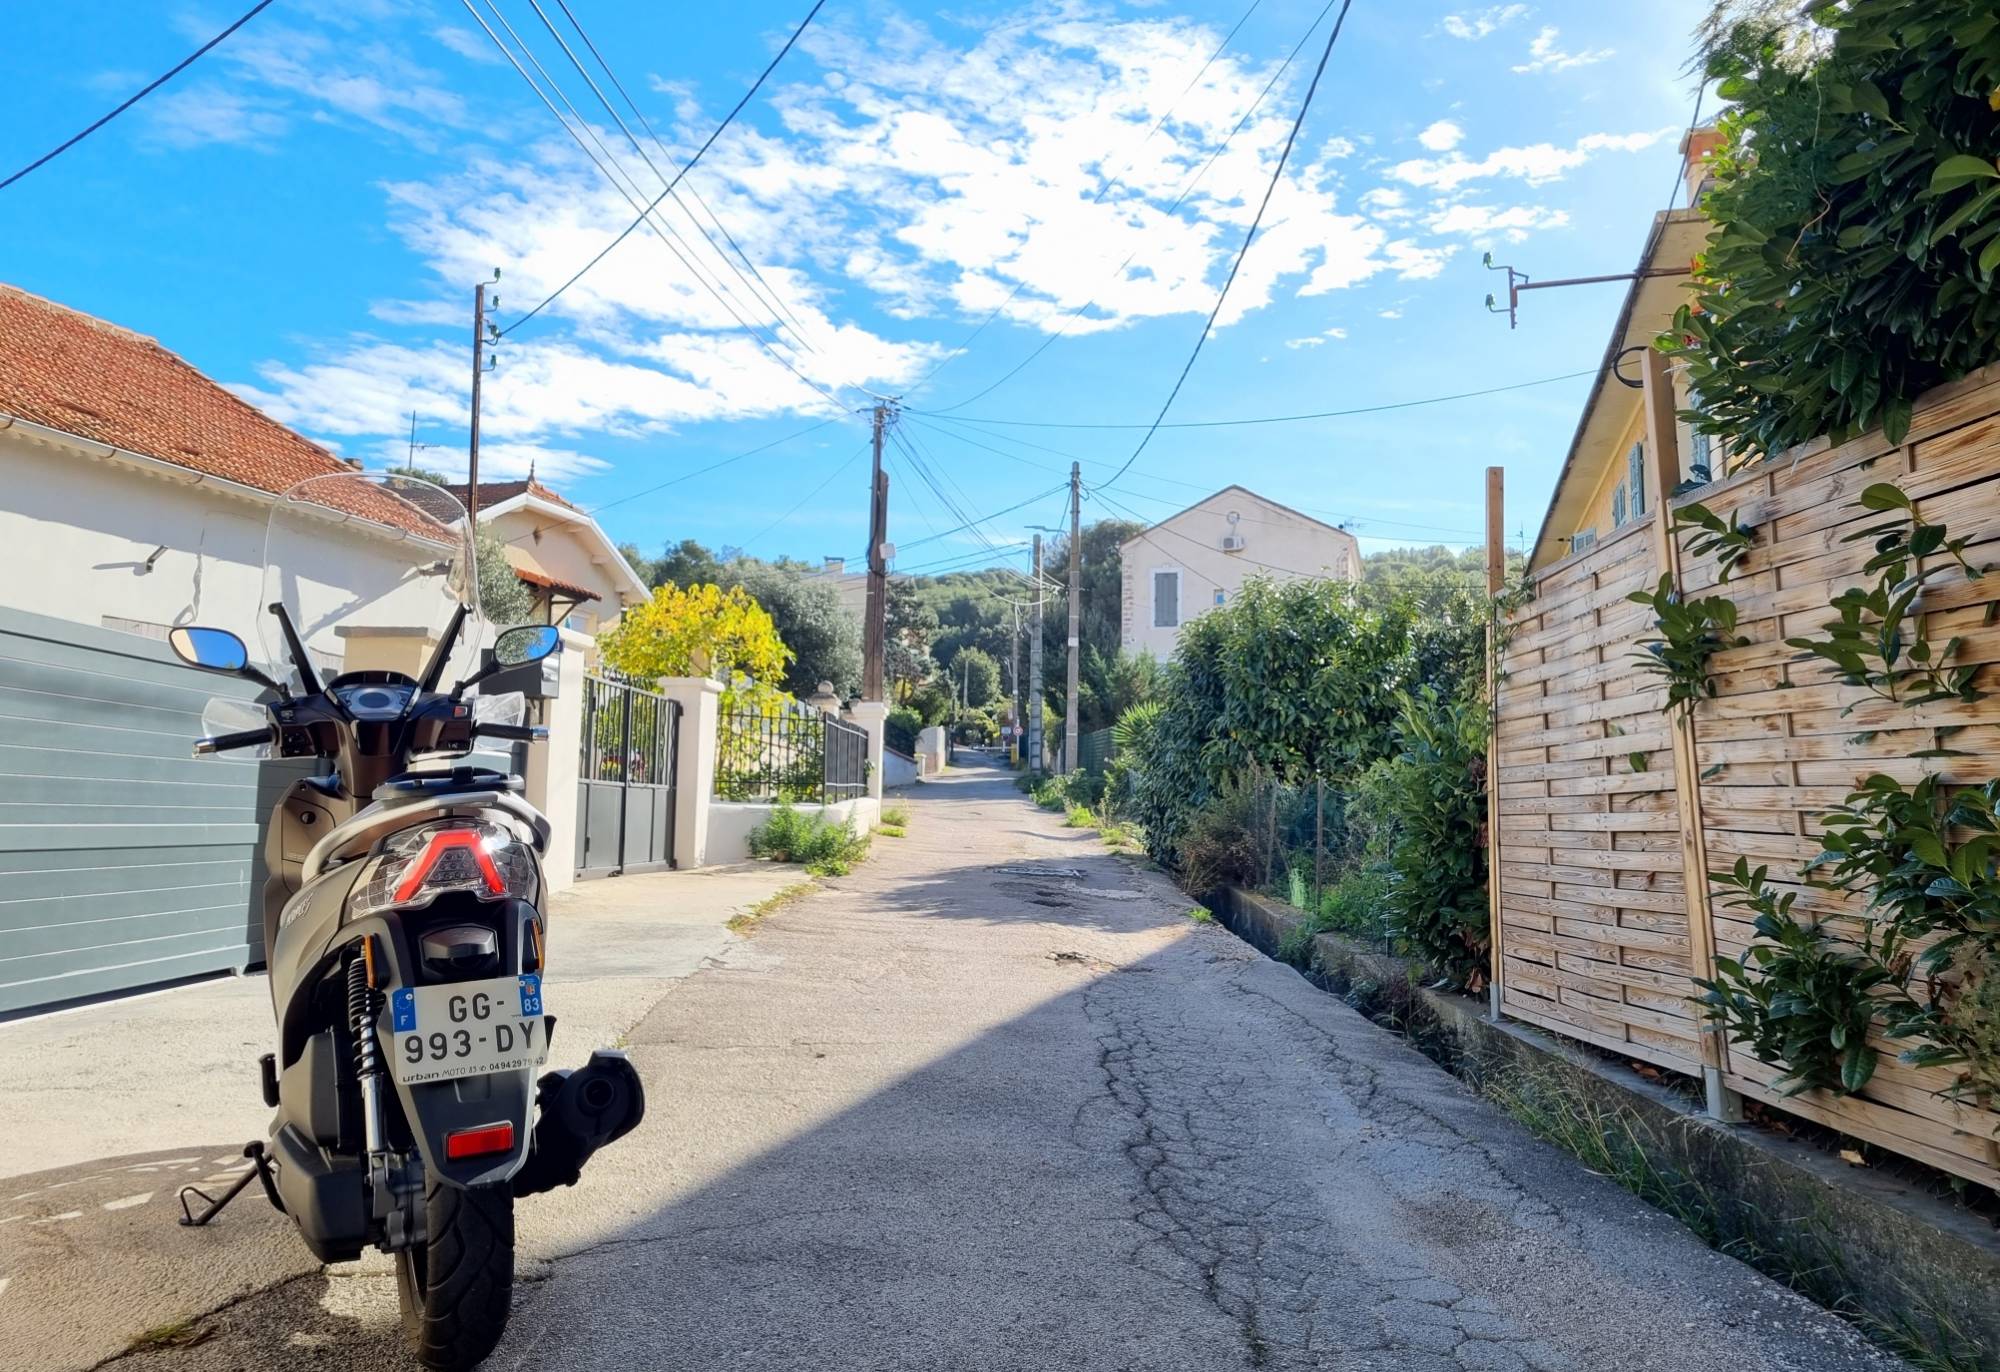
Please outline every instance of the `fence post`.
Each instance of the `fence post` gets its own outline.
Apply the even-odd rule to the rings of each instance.
[[[1680,826],[1686,913],[1689,925],[1690,972],[1695,978],[1714,979],[1715,955],[1693,706],[1691,702],[1669,716]],[[1671,578],[1676,592],[1683,588],[1679,541],[1673,534],[1669,501],[1679,473],[1678,435],[1671,379],[1664,354],[1649,346],[1643,353],[1645,432],[1645,480],[1652,506],[1653,540],[1658,570]],[[1742,1097],[1723,1083],[1723,1034],[1719,1027],[1703,1027],[1697,1030],[1708,1114],[1717,1121],[1735,1123],[1743,1119]]]
[[[663,695],[682,706],[676,748],[674,857],[676,868],[693,868],[707,865],[706,851],[718,749],[721,685],[706,677],[663,678],[658,685]]]
[[[1500,742],[1499,738],[1500,634],[1498,599],[1505,581],[1504,521],[1504,467],[1490,465],[1486,471],[1485,575],[1488,598],[1485,683],[1489,717],[1486,766],[1490,968],[1489,973],[1489,1003],[1491,1018],[1497,1021],[1503,1016],[1503,911],[1501,895],[1502,848],[1498,790]]]
[[[1323,778],[1315,776],[1314,876],[1313,883],[1313,913],[1316,920],[1319,916],[1323,906],[1323,867],[1322,863],[1323,849],[1324,785]]]
[[[863,701],[852,703],[849,713],[852,721],[865,730],[867,737],[865,764],[868,797],[880,800],[883,790],[886,720],[890,707],[886,701]]]
[[[543,723],[548,729],[547,741],[529,745],[524,777],[524,797],[547,817],[551,830],[544,876],[551,894],[565,889],[574,882],[577,863],[577,838],[580,765],[584,744],[585,662],[592,640],[574,631],[558,629],[564,646],[558,660],[558,694],[542,702]]]

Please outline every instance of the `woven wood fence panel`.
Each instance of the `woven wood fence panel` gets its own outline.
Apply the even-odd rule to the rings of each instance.
[[[1797,661],[1785,638],[1819,634],[1832,596],[1857,583],[1873,545],[1841,542],[1846,533],[1880,520],[1852,503],[1863,488],[1878,481],[1894,482],[1915,499],[1922,517],[1974,538],[1973,563],[2000,568],[2000,380],[1984,373],[1926,396],[1902,445],[1891,447],[1878,431],[1836,447],[1816,444],[1684,498],[1756,527],[1756,544],[1725,586],[1718,586],[1714,563],[1683,554],[1682,586],[1690,594],[1725,594],[1736,603],[1748,645],[1712,658],[1721,694],[1693,712],[1699,811],[1711,869],[1722,870],[1741,857],[1769,866],[1771,879],[1792,876],[1819,851],[1820,816],[1870,773],[1887,773],[1907,785],[1932,772],[1949,783],[1983,783],[2000,775],[2000,629],[1992,603],[2000,596],[2000,574],[1969,583],[1956,569],[1933,580],[1921,601],[1933,644],[1962,635],[1958,663],[1978,663],[1986,699],[1906,708],[1829,680],[1821,665]],[[1778,1073],[1740,1050],[1723,1052],[1726,1080],[1738,1091],[1988,1185],[2000,1184],[1999,1115],[1937,1095],[1952,1077],[1945,1069],[1918,1071],[1896,1061],[1899,1044],[1880,1039],[1878,1072],[1860,1098],[1811,1093],[1779,1101],[1766,1086]],[[1716,951],[1739,956],[1752,937],[1748,920],[1717,898],[1711,913]],[[1866,900],[1796,883],[1796,913],[1852,917]],[[1942,745],[1966,756],[1918,759],[1911,752]]]
[[[1590,551],[1551,565],[1537,580],[1532,599],[1509,620],[1501,649],[1495,738],[1502,1008],[1506,1014],[1631,1057],[1686,1072],[1698,1071],[1697,1020],[1688,999],[1691,962],[1676,782],[1662,686],[1639,671],[1630,656],[1650,625],[1650,611],[1625,599],[1630,592],[1653,587],[1660,574],[1653,518],[1629,524]]]

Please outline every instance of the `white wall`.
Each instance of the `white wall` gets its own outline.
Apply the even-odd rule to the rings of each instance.
[[[1215,607],[1217,591],[1231,601],[1247,580],[1260,576],[1279,581],[1313,578],[1360,579],[1361,569],[1358,541],[1350,533],[1330,528],[1239,489],[1220,492],[1122,546],[1121,648],[1166,660],[1176,646],[1180,626]],[[1178,573],[1178,617],[1172,625],[1156,625],[1155,573]],[[1223,540],[1234,533],[1246,544],[1240,552],[1223,551]],[[1233,510],[1239,517],[1233,525],[1227,517]]]
[[[123,620],[158,627],[197,624],[230,629],[243,637],[255,660],[267,659],[258,635],[263,616],[265,536],[271,504],[218,486],[200,485],[29,439],[17,431],[0,431],[0,604],[101,627],[124,628]],[[303,614],[302,633],[313,650],[338,660],[345,646],[331,630],[338,619],[432,627],[443,598],[435,584],[408,577],[419,548],[375,539],[329,524],[309,548],[294,541],[287,597]],[[140,568],[159,545],[166,545],[149,572]]]
[[[921,768],[918,761],[886,748],[883,754],[883,774],[885,788],[898,788],[916,783],[921,778]]]
[[[579,623],[574,625],[581,633],[594,634],[615,622],[623,608],[620,599],[621,580],[591,558],[597,550],[593,539],[576,526],[556,522],[549,516],[521,507],[490,519],[482,516],[479,523],[506,544],[514,566],[537,570],[554,579],[595,592],[601,599],[578,608]]]
[[[709,805],[706,864],[742,862],[750,859],[748,840],[751,831],[769,819],[777,807],[771,804],[713,802]],[[821,817],[837,825],[851,820],[856,834],[866,837],[880,820],[881,802],[870,796],[822,807],[795,806],[800,812]]]

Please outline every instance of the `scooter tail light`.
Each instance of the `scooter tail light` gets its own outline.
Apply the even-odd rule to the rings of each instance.
[[[503,1122],[454,1131],[446,1135],[445,1148],[447,1160],[458,1160],[507,1152],[513,1149],[515,1141],[515,1128],[512,1122]]]
[[[373,875],[353,899],[354,914],[364,915],[387,909],[425,907],[445,893],[468,892],[485,901],[511,896],[527,899],[534,897],[534,863],[531,851],[503,827],[474,820],[420,826],[391,836],[384,844]]]

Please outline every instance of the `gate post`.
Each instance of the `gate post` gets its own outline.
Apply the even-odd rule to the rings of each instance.
[[[663,695],[681,706],[675,750],[674,845],[675,867],[685,869],[707,864],[706,848],[717,758],[721,684],[707,677],[663,678],[658,684]]]
[[[855,701],[849,708],[849,718],[867,732],[867,749],[865,761],[868,796],[880,801],[883,793],[883,769],[886,732],[886,718],[890,706],[884,701],[864,701]]]
[[[559,628],[563,647],[558,659],[559,681],[557,695],[541,702],[547,741],[529,745],[524,778],[526,799],[547,817],[552,828],[544,875],[551,894],[574,883],[576,865],[580,760],[583,737],[585,659],[593,641],[588,636]]]

